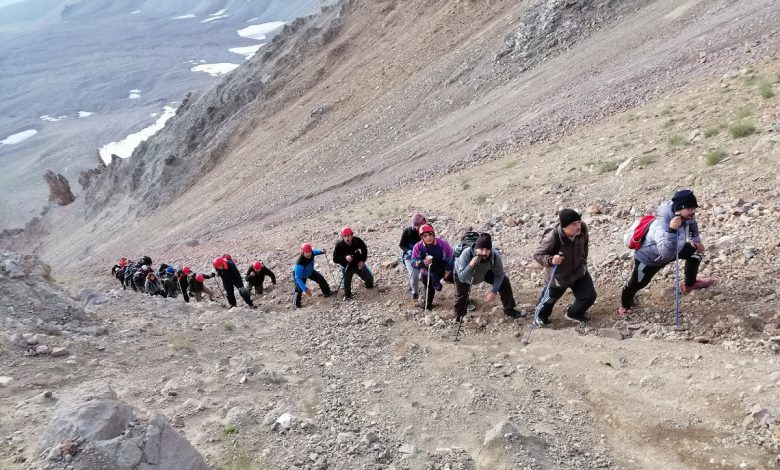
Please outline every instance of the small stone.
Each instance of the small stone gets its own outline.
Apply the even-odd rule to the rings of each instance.
[[[380,263],[382,269],[390,269],[394,268],[398,266],[398,260],[399,259],[395,258],[393,259],[389,259],[385,260]]]
[[[374,432],[373,431],[369,431],[362,437],[361,441],[367,443],[367,444],[371,444],[379,440],[379,439],[378,435]]]
[[[418,450],[417,446],[413,444],[408,444],[408,443],[400,446],[398,450],[399,453],[410,455],[414,455],[417,454]]]
[[[518,434],[517,430],[513,424],[507,420],[505,420],[500,422],[493,428],[486,433],[482,446],[486,446],[509,439]]]
[[[54,347],[51,351],[50,355],[56,357],[69,355],[70,353],[68,349],[64,347]]]
[[[12,377],[6,376],[0,376],[0,386],[5,386],[10,383],[13,379]]]
[[[601,328],[599,331],[599,335],[603,337],[612,339],[620,341],[624,339],[623,333],[619,330],[614,328]]]
[[[349,443],[352,442],[357,439],[357,437],[354,433],[350,432],[343,432],[338,434],[336,438],[336,443],[339,444]]]
[[[41,355],[45,355],[49,354],[51,350],[50,349],[47,345],[38,345],[35,350],[36,354]]]

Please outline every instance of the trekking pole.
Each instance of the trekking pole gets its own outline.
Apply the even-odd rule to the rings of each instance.
[[[549,279],[546,285],[541,298],[535,309],[535,314],[530,326],[528,332],[526,336],[522,342],[522,344],[527,346],[530,342],[530,339],[533,332],[538,326],[535,320],[539,318],[539,313],[541,310],[542,306],[549,298],[549,290],[559,265],[554,265]]]
[[[680,289],[679,270],[679,255],[678,244],[679,232],[678,230],[675,240],[675,325],[679,327],[679,293]]]
[[[426,291],[425,300],[424,311],[427,311],[428,307],[428,300],[430,289],[430,279],[431,265],[427,265],[427,274]],[[430,255],[425,258],[427,259],[432,258]]]
[[[456,343],[459,339],[459,333],[461,329],[462,321],[463,321],[461,316],[457,318],[458,324],[458,328],[457,326],[456,334],[454,340]]]

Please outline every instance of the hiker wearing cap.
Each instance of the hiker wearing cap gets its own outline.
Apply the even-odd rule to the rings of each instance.
[[[544,267],[544,281],[546,286],[541,295],[536,309],[534,320],[538,327],[548,324],[554,305],[567,289],[571,288],[575,300],[568,308],[564,318],[578,323],[587,321],[586,311],[593,305],[597,296],[593,281],[587,269],[587,261],[589,245],[588,228],[581,220],[579,213],[571,209],[562,209],[559,214],[559,224],[544,234],[533,258]]]
[[[326,280],[314,267],[314,257],[326,253],[326,249],[313,249],[312,245],[308,243],[304,243],[300,249],[300,255],[294,267],[293,272],[295,287],[294,308],[302,308],[301,300],[302,295],[312,296],[312,292],[306,285],[306,281],[310,279],[316,282],[322,291],[324,297],[329,297],[333,294]]]
[[[191,297],[195,298],[196,302],[202,302],[204,293],[208,295],[210,301],[214,301],[214,292],[212,289],[205,285],[205,279],[213,278],[216,274],[207,274],[191,272],[189,271],[189,267],[186,267],[182,269],[183,274],[186,269],[189,273],[187,279],[188,291]]]
[[[239,271],[232,259],[223,257],[226,255],[214,259],[213,264],[217,275],[221,278],[229,305],[229,309],[237,306],[235,296],[235,288],[237,288],[240,296],[250,308],[256,308],[251,299],[244,285]]]
[[[266,275],[270,278],[272,284],[276,285],[276,278],[273,272],[268,268],[259,260],[257,260],[250,266],[245,275],[245,279],[250,289],[254,288],[257,295],[263,295],[263,285]]]
[[[424,216],[419,213],[415,213],[411,218],[410,225],[403,230],[401,239],[399,245],[402,251],[402,260],[409,275],[409,278],[406,289],[407,294],[411,296],[412,300],[418,300],[419,285],[420,277],[419,269],[413,265],[412,255],[412,251],[416,243],[420,242],[419,228],[427,222]]]
[[[519,318],[526,315],[515,310],[516,304],[514,299],[510,282],[504,271],[501,254],[493,250],[491,234],[487,233],[481,233],[473,246],[463,248],[461,255],[455,261],[454,277],[455,291],[454,312],[456,316],[456,320],[460,321],[466,314],[471,286],[484,282],[492,285],[490,292],[486,294],[484,301],[493,303],[499,295],[506,315],[512,318]]]
[[[170,297],[175,298],[178,294],[180,286],[178,277],[176,275],[176,271],[175,267],[171,266],[167,266],[161,275],[159,276],[166,294],[166,297]]]
[[[433,227],[429,224],[425,224],[418,229],[422,241],[415,244],[412,253],[413,266],[420,270],[420,278],[426,290],[426,301],[424,307],[427,311],[433,308],[433,299],[436,291],[442,290],[442,281],[450,278],[454,263],[454,252],[451,246],[442,238],[437,238]]]
[[[352,297],[351,284],[353,276],[356,274],[364,281],[365,288],[369,289],[373,288],[374,280],[372,273],[366,264],[367,256],[367,247],[362,239],[354,235],[353,230],[349,227],[344,227],[339,234],[343,238],[336,245],[333,254],[333,262],[341,266],[343,277],[344,291],[345,293],[344,300],[350,300]]]
[[[675,192],[671,200],[661,203],[657,210],[656,217],[650,225],[645,240],[635,253],[635,264],[631,277],[622,290],[620,307],[618,313],[623,316],[630,315],[636,293],[648,285],[654,275],[666,265],[673,262],[676,258],[685,259],[684,280],[679,287],[685,294],[697,289],[710,287],[714,282],[711,278],[697,278],[699,268],[705,247],[701,240],[698,224],[695,218],[696,210],[699,206],[696,198],[692,190],[684,189]]]

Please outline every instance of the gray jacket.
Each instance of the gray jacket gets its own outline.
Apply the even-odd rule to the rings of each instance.
[[[675,217],[671,201],[666,201],[659,206],[656,214],[656,218],[650,225],[645,241],[635,254],[636,260],[643,264],[653,266],[663,266],[675,260],[676,255],[684,246],[687,241],[701,242],[697,220],[693,219],[684,220],[679,229],[675,231],[669,228],[670,221]]]
[[[474,256],[474,248],[470,247],[463,250],[461,254],[455,261],[455,270],[459,281],[468,284],[473,285],[485,282],[485,277],[489,271],[493,273],[492,292],[498,293],[505,276],[501,255],[496,250],[491,250],[491,255],[489,259],[478,264],[476,268],[472,268],[469,264]]]

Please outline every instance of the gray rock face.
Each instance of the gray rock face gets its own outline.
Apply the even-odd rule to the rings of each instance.
[[[42,452],[47,449],[56,448],[64,441],[80,438],[90,444],[111,462],[111,468],[123,470],[162,470],[173,469],[206,470],[210,468],[195,448],[170,425],[162,416],[154,415],[146,426],[135,420],[135,410],[128,404],[118,401],[114,390],[107,388],[70,401],[63,401],[57,406],[54,415],[39,441],[39,447]]]
[[[52,419],[39,440],[40,449],[45,449],[56,445],[65,440],[83,437],[90,441],[101,441],[113,439],[121,434],[133,419],[133,412],[132,407],[117,400],[115,392],[110,387],[70,402],[62,402],[57,406]]]

